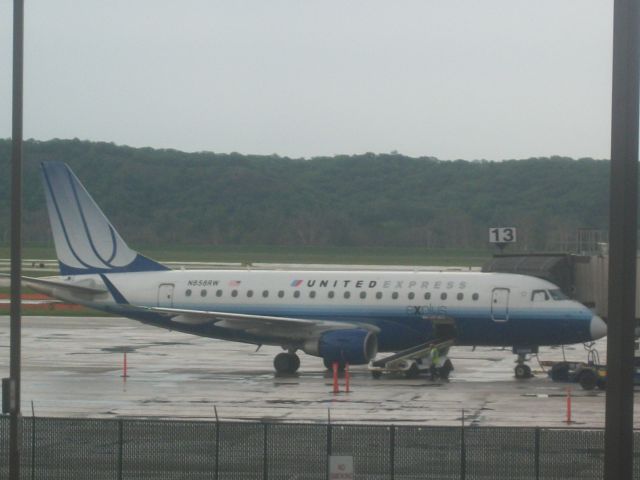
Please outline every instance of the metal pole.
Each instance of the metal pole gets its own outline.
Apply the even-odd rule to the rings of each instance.
[[[123,454],[124,446],[123,448],[124,440],[124,427],[122,419],[118,419],[118,455],[117,472],[117,476],[118,480],[123,480]]]
[[[390,435],[389,439],[390,445],[390,460],[389,458],[390,466],[390,480],[395,480],[395,426],[391,424],[390,431]]]
[[[263,480],[268,480],[268,424],[264,422],[263,439]]]
[[[534,439],[535,445],[534,449],[535,465],[535,480],[540,480],[540,429],[538,426],[535,430],[535,435]]]
[[[31,480],[35,480],[35,474],[36,452],[36,421],[34,405],[33,401],[31,401],[32,418],[31,439]]]
[[[13,49],[13,89],[12,112],[12,191],[11,224],[11,287],[10,338],[10,416],[9,479],[14,480],[20,480],[20,452],[21,448],[20,421],[21,414],[20,409],[21,312],[20,307],[21,285],[21,238],[22,192],[23,86],[23,48],[24,0],[14,0]]]
[[[465,413],[463,408],[462,412],[461,421],[460,458],[461,460],[460,471],[460,480],[466,480],[466,455],[465,434],[464,413]]]
[[[215,452],[215,460],[216,464],[215,471],[215,480],[219,480],[219,454],[220,446],[219,448],[220,438],[220,424],[217,409],[214,404],[214,411],[216,419]]]
[[[605,480],[631,480],[633,469],[633,375],[637,234],[637,214],[639,82],[638,36],[639,12],[639,0],[614,0],[612,111],[610,200],[610,251],[609,266],[607,359],[608,373],[605,424]]]
[[[332,454],[332,427],[331,420],[330,409],[328,409],[327,426],[327,434],[326,457],[326,473],[324,478],[329,478],[330,470],[330,458]]]

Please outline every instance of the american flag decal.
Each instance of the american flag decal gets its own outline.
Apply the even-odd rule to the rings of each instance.
[[[303,280],[293,280],[291,284],[292,287],[299,287],[303,282]]]
[[[241,281],[236,280],[232,280],[229,282],[229,286],[232,287],[236,287],[240,286],[241,282]]]

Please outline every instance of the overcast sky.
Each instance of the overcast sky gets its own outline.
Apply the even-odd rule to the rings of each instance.
[[[602,158],[610,157],[611,58],[613,0],[325,0],[26,0],[24,138],[76,138],[190,151],[238,152],[298,157],[396,151],[413,156],[433,156],[443,159],[501,159],[556,155]],[[0,0],[0,103],[0,137],[11,137],[11,70],[12,0]]]

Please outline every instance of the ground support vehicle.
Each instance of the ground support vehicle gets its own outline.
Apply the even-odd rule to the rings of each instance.
[[[369,364],[369,369],[373,377],[377,379],[384,373],[404,373],[407,378],[415,378],[424,373],[428,373],[432,379],[448,379],[450,373],[453,369],[453,365],[451,361],[447,356],[449,349],[453,344],[454,340],[450,338],[448,339],[437,339],[396,353],[390,356],[374,361]],[[436,364],[433,361],[434,356],[433,354],[436,348],[438,351]]]
[[[560,382],[564,382],[579,383],[584,390],[592,390],[597,387],[602,390],[606,388],[606,365],[592,363],[563,361],[561,362],[540,362],[544,366],[551,366],[548,374],[553,381]]]
[[[578,382],[584,390],[592,390],[596,388],[603,390],[606,388],[607,378],[607,366],[600,363],[598,351],[593,348],[593,344],[584,344],[588,354],[587,362],[571,362],[567,361],[555,362],[541,361],[541,366],[551,367],[548,372],[549,376],[553,381],[564,382]],[[634,385],[640,386],[640,350],[636,341],[636,353],[634,359]]]

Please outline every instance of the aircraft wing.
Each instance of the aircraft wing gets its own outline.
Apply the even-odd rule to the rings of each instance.
[[[380,330],[373,325],[354,322],[342,322],[316,319],[318,320],[236,313],[155,307],[136,307],[171,317],[172,321],[188,324],[200,324],[211,323],[221,327],[242,330],[247,332],[261,335],[294,338],[302,338],[312,334],[316,334],[324,331],[356,328],[369,330],[376,333]]]

